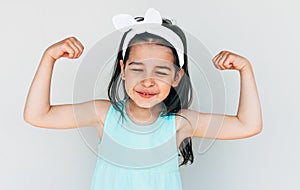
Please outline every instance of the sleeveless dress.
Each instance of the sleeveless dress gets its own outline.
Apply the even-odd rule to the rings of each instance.
[[[91,190],[182,190],[181,178],[178,163],[178,152],[176,144],[176,131],[175,116],[159,116],[156,121],[149,125],[138,125],[131,120],[127,115],[125,109],[125,101],[120,102],[124,117],[122,117],[121,112],[117,110],[111,105],[108,111],[105,121],[102,139],[98,144],[98,154],[96,166],[91,185]]]

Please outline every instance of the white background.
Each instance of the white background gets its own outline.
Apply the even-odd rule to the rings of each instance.
[[[146,9],[150,7],[156,8],[166,17],[175,18],[180,26],[203,42],[215,54],[224,49],[231,50],[248,58],[253,66],[263,112],[263,132],[257,136],[240,140],[218,141],[204,154],[197,154],[198,139],[194,139],[195,161],[192,166],[180,168],[184,189],[233,190],[299,189],[300,165],[299,132],[299,77],[300,24],[299,1],[259,0],[244,1],[236,0],[176,1],[172,0],[126,1],[61,1],[57,0],[41,1],[1,1],[0,0],[0,84],[1,88],[0,113],[0,189],[11,190],[23,189],[30,190],[70,189],[75,190],[89,189],[97,157],[83,141],[77,129],[69,130],[52,130],[33,127],[23,121],[23,109],[27,93],[43,51],[51,44],[69,36],[76,36],[84,44],[86,52],[99,40],[115,30],[110,20],[114,14],[127,13],[134,15],[143,15]],[[51,100],[53,104],[72,103],[72,94],[73,80],[80,60],[62,60],[55,66],[52,83]],[[239,77],[236,72],[223,72],[227,90],[228,104],[226,108],[228,114],[237,112]],[[96,130],[88,127],[82,130],[91,137],[95,149],[97,140]]]

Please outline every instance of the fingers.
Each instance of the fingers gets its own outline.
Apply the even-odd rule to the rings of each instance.
[[[50,56],[54,61],[62,57],[66,57],[72,59],[74,59],[80,57],[83,52],[84,48],[82,44],[74,37],[69,37],[52,45],[46,49],[45,54],[46,56]]]
[[[233,65],[232,64],[232,53],[228,51],[222,51],[214,57],[212,61],[213,61],[215,67],[221,70],[230,69],[231,69]]]
[[[63,50],[64,52],[63,57],[66,57],[71,59],[75,59],[79,57],[80,57],[83,52],[84,48],[82,44],[74,37],[70,37],[62,41],[62,46],[64,50]]]

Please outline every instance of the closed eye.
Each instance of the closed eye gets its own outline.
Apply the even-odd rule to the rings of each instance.
[[[164,76],[169,75],[167,73],[161,72],[155,72],[159,75],[163,75]]]
[[[144,70],[142,69],[129,69],[136,72],[142,72]]]

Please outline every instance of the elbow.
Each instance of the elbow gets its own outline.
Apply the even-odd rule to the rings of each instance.
[[[261,133],[263,129],[263,126],[261,122],[257,124],[248,125],[247,127],[248,129],[248,135],[251,136],[255,136]]]
[[[251,132],[253,133],[250,133],[250,136],[255,136],[261,133],[262,132],[262,128],[258,129],[255,130]]]
[[[34,121],[33,123],[34,119],[32,118],[34,118],[30,112],[29,110],[28,112],[28,108],[27,110],[25,106],[23,113],[23,120],[27,123],[31,125],[33,125]]]
[[[26,123],[31,124],[31,120],[28,113],[25,111],[23,113],[23,119]]]
[[[25,106],[23,113],[23,120],[30,125],[36,127],[44,128],[45,127],[45,123],[47,120],[48,116],[48,112],[38,112],[32,109],[26,108]]]
[[[25,112],[23,115],[23,120],[28,124],[32,126],[37,126],[35,120],[27,114]]]
[[[43,127],[43,126],[39,124],[42,122],[39,122],[41,117],[37,116],[33,116],[25,112],[23,114],[23,120],[30,125],[36,127]]]

